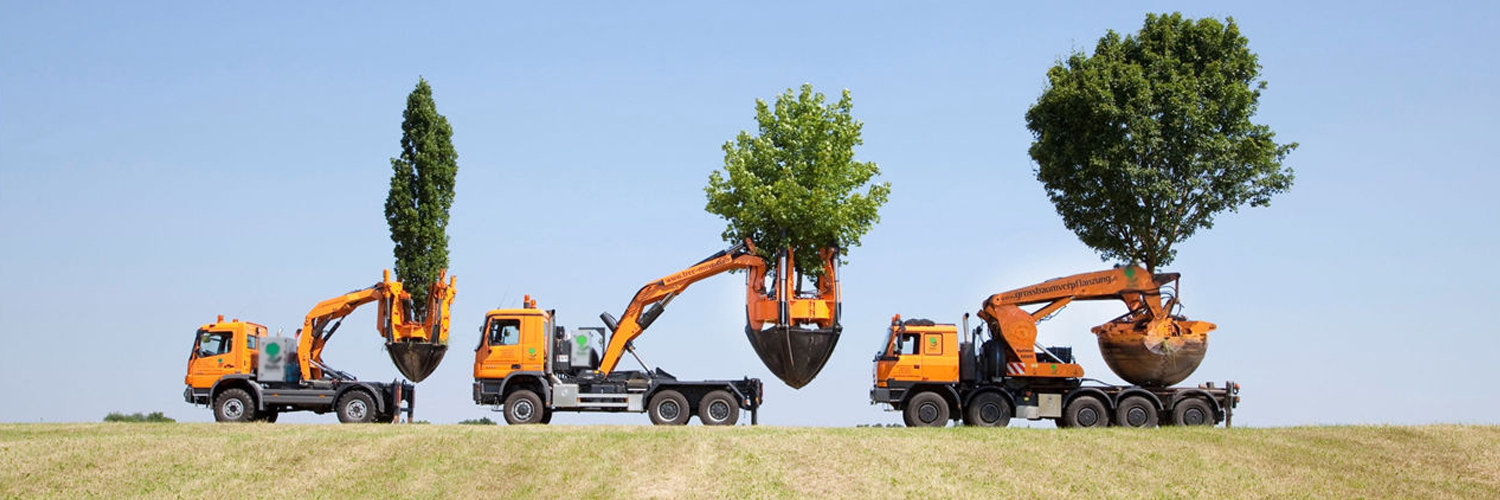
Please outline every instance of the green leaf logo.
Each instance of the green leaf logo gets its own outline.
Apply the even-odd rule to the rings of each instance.
[[[278,343],[268,343],[265,350],[267,355],[272,356],[272,357],[277,356],[280,350],[280,347]]]
[[[937,338],[935,337],[928,337],[928,344],[931,346],[936,346],[938,342]]]
[[[587,336],[581,335],[577,335],[575,340],[580,350],[586,348],[589,340],[588,340]]]
[[[1135,280],[1135,267],[1125,267],[1124,272],[1125,276],[1129,282]]]

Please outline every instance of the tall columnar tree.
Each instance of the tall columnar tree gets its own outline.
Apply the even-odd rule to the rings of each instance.
[[[1111,30],[1098,41],[1092,56],[1077,52],[1048,70],[1049,84],[1025,118],[1035,139],[1029,153],[1038,166],[1035,172],[1067,227],[1104,258],[1143,264],[1150,270],[1173,262],[1174,247],[1201,228],[1212,228],[1215,215],[1244,205],[1267,206],[1272,196],[1291,187],[1294,171],[1281,163],[1297,143],[1278,144],[1270,127],[1251,122],[1266,82],[1257,80],[1261,66],[1234,20],[1188,19],[1176,14],[1148,15],[1140,32],[1122,37]]]
[[[418,317],[425,317],[428,289],[439,277],[439,273],[448,266],[447,236],[446,229],[453,200],[457,166],[457,154],[451,142],[452,130],[445,117],[437,112],[431,89],[426,79],[421,79],[408,97],[402,123],[401,155],[390,160],[393,171],[385,207],[385,213],[394,245],[395,272],[412,296]]]
[[[847,248],[858,245],[861,237],[879,220],[878,208],[886,202],[891,188],[889,182],[871,182],[880,172],[876,163],[855,161],[853,148],[861,144],[862,123],[851,117],[852,99],[847,89],[838,102],[830,105],[822,93],[815,92],[810,84],[804,84],[798,93],[789,88],[777,96],[774,107],[757,98],[756,105],[757,135],[741,131],[733,141],[724,143],[724,172],[713,171],[706,189],[708,202],[705,209],[728,220],[723,236],[730,243],[750,238],[766,258],[781,248],[792,247],[797,256],[797,271],[814,276],[822,272],[816,253],[819,248],[836,245],[847,253]]]

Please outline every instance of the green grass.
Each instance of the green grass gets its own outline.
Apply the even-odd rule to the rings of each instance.
[[[768,497],[803,498],[1115,498],[1500,498],[1500,426],[1328,427],[1261,429],[1054,430],[1050,429],[738,428],[575,427],[205,424],[0,424],[0,498],[69,497],[146,498],[350,498],[606,498],[651,497],[707,498]]]

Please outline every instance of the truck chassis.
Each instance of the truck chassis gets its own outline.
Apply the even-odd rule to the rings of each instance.
[[[477,379],[472,387],[475,404],[493,405],[495,411],[503,411],[508,423],[548,423],[554,411],[585,412],[646,412],[656,425],[684,425],[694,415],[707,425],[734,425],[741,410],[750,411],[752,425],[758,424],[758,410],[763,398],[763,385],[760,379],[689,381],[680,380],[659,368],[653,371],[616,371],[604,376],[547,375],[542,372],[515,372],[502,379]]]
[[[340,421],[348,423],[393,422],[401,412],[411,421],[414,411],[415,385],[401,380],[388,383],[351,380],[320,380],[307,386],[294,382],[258,382],[253,375],[230,375],[222,378],[210,388],[185,388],[183,395],[186,402],[211,408],[217,422],[265,421],[274,423],[280,413],[299,411],[311,411],[320,415],[335,410]]]

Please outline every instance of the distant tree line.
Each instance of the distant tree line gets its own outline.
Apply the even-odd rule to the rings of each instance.
[[[161,412],[157,411],[148,414],[138,413],[127,414],[118,412],[111,412],[102,420],[106,422],[143,423],[176,423],[175,419],[166,416]]]

